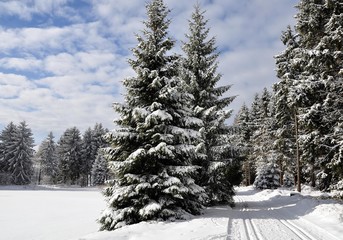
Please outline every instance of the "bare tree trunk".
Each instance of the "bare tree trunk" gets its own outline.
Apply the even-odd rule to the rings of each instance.
[[[251,173],[250,162],[248,162],[248,186],[252,185],[251,184]]]
[[[284,184],[283,178],[284,174],[283,164],[282,163],[282,159],[279,160],[280,172],[280,180],[279,181],[281,186],[285,185]]]
[[[298,133],[298,125],[297,114],[297,110],[295,110],[294,115],[295,125],[295,129],[296,147],[296,159],[297,177],[297,191],[300,192],[301,192],[301,182],[300,184],[301,175],[300,177],[301,171],[300,163],[299,150]]]
[[[311,163],[311,186],[314,187],[315,187],[316,183],[315,185],[315,179],[316,181],[315,176],[315,170],[314,163]]]

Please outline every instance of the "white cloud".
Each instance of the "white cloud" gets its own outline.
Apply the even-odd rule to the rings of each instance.
[[[111,106],[112,102],[123,102],[125,90],[121,82],[125,78],[135,74],[126,61],[132,56],[129,50],[137,44],[135,34],[141,34],[145,17],[145,1],[137,0],[94,0],[86,2],[92,7],[86,11],[71,6],[67,0],[26,0],[16,1],[0,2],[0,14],[7,15],[29,22],[37,16],[46,17],[47,22],[44,26],[16,27],[0,27],[0,87],[0,128],[12,120],[16,122],[26,120],[40,140],[52,130],[57,136],[69,127],[76,126],[83,130],[97,122],[102,122],[107,128],[114,128],[112,121],[116,115]],[[249,105],[256,92],[276,81],[273,56],[282,50],[283,46],[279,40],[280,33],[288,24],[292,24],[292,17],[295,11],[291,6],[295,4],[287,0],[258,0],[254,1],[218,0],[207,1],[201,0],[200,4],[206,12],[205,17],[209,20],[210,36],[216,36],[218,49],[222,51],[219,60],[219,72],[224,74],[219,85],[234,84],[228,95],[239,95],[229,108],[237,109],[245,102]],[[197,1],[184,1],[164,0],[171,11],[170,36],[179,41],[185,39],[184,35],[188,30],[188,20]],[[71,24],[55,25],[52,19],[56,16],[71,20]],[[175,50],[180,52],[180,41]]]
[[[73,10],[69,8],[65,5],[68,3],[68,0],[11,0],[9,1],[4,1],[0,2],[0,14],[5,15],[17,16],[20,19],[27,20],[32,20],[35,14],[41,15],[44,14],[48,15],[55,14],[59,16],[63,16],[66,17],[70,16],[71,20],[76,17],[71,14],[75,14],[76,11],[70,11]]]
[[[31,56],[31,57],[20,58],[16,57],[10,58],[4,58],[0,59],[0,67],[8,69],[21,70],[29,70],[31,71],[35,69],[39,69],[41,67],[42,63],[42,61],[41,60]]]
[[[18,1],[7,1],[5,2],[0,2],[0,13],[3,14],[8,13],[6,14],[12,15],[16,15],[23,19],[30,19],[31,17],[31,12],[29,8],[24,2]]]

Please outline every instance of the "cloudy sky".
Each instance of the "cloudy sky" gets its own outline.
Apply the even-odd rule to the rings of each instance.
[[[37,145],[52,130],[57,138],[68,128],[76,126],[82,131],[98,122],[110,129],[114,128],[113,119],[117,117],[111,106],[113,102],[122,102],[125,91],[121,83],[122,79],[135,74],[126,61],[132,56],[130,49],[136,45],[135,33],[140,33],[145,15],[145,0],[1,0],[0,5],[0,131],[11,121],[15,123],[25,120],[33,131]],[[250,104],[254,94],[276,82],[274,56],[285,49],[280,40],[280,34],[289,24],[294,25],[297,0],[197,0],[206,12],[205,17],[209,20],[210,36],[215,36],[220,54],[218,71],[223,74],[220,85],[234,84],[228,95],[239,95],[230,106],[236,112],[244,102]],[[170,26],[170,35],[178,42],[174,52],[180,52],[180,42],[185,39],[184,35],[188,30],[188,22],[196,0],[183,1],[179,0],[165,0],[166,5],[171,9],[170,18],[172,22]]]

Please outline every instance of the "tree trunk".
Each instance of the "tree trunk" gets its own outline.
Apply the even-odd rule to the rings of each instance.
[[[299,150],[298,133],[298,126],[297,115],[297,111],[296,109],[294,113],[295,129],[296,147],[296,159],[297,177],[297,191],[300,192],[301,192],[301,182],[300,184],[301,175],[300,177],[301,171],[300,163]]]
[[[315,167],[314,168],[314,163],[311,163],[311,174],[310,172],[311,176],[311,187],[315,187],[316,183],[315,185],[315,175],[314,171]]]
[[[280,186],[283,186],[284,184],[283,178],[284,174],[283,166],[282,161],[282,159],[279,160],[280,174],[280,179],[279,183],[280,181]]]

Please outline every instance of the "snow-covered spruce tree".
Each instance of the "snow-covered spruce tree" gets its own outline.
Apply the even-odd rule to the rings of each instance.
[[[80,171],[82,176],[81,181],[81,185],[87,185],[89,181],[93,163],[94,163],[96,156],[93,149],[96,147],[93,144],[93,133],[91,128],[88,128],[84,133],[82,139],[82,162]]]
[[[335,126],[339,126],[342,121],[340,116],[342,116],[341,95],[337,94],[342,88],[342,78],[341,74],[342,64],[342,4],[340,1],[318,0],[303,0],[297,5],[298,11],[296,16],[297,22],[295,28],[297,35],[300,52],[296,58],[292,59],[292,62],[301,62],[297,64],[299,71],[295,77],[298,81],[295,87],[300,94],[305,96],[299,107],[299,127],[302,136],[300,140],[302,156],[301,157],[306,166],[305,170],[307,170],[305,177],[313,186],[316,185],[323,189],[328,189],[333,181],[337,181],[339,177],[333,180],[333,174],[331,166],[336,162],[333,157],[338,149],[335,139]],[[336,106],[332,107],[334,102],[337,102]]]
[[[98,154],[98,150],[101,148],[106,147],[107,143],[104,137],[105,135],[108,131],[108,129],[104,128],[101,123],[96,123],[93,129],[92,128],[92,132],[93,138],[92,136],[93,142],[93,154],[96,156]]]
[[[33,139],[31,130],[25,122],[21,122],[17,127],[14,137],[13,141],[9,147],[9,153],[11,153],[11,156],[8,161],[9,170],[11,174],[13,183],[17,185],[23,185],[31,183],[31,178],[33,174],[33,164],[32,160],[34,151],[33,149],[34,143],[34,139]]]
[[[10,158],[12,158],[13,154],[13,152],[10,152],[10,147],[13,143],[16,131],[17,131],[17,126],[12,122],[10,122],[2,131],[0,135],[0,144],[1,156],[0,161],[1,167],[1,171],[6,172],[4,171],[8,171],[8,163]]]
[[[303,62],[302,68],[299,77],[297,88],[301,90],[305,96],[299,112],[299,127],[302,132],[300,140],[302,153],[301,158],[305,165],[303,169],[306,174],[304,176],[308,182],[310,182],[312,186],[316,186],[316,175],[320,170],[320,163],[324,154],[324,140],[329,130],[325,123],[325,111],[322,106],[326,95],[325,80],[322,74],[324,69],[322,63],[323,55],[320,49],[317,49],[317,45],[323,36],[323,29],[326,21],[327,13],[324,9],[325,1],[303,0],[297,5],[298,11],[296,16],[297,20],[295,28],[299,38],[299,46],[301,50],[301,58]]]
[[[208,204],[225,203],[232,203],[232,197],[234,194],[233,186],[230,180],[230,176],[237,173],[229,168],[236,169],[232,154],[234,152],[231,144],[229,144],[229,128],[224,122],[231,116],[232,110],[224,110],[233,101],[234,97],[220,97],[230,89],[231,85],[217,87],[217,84],[221,77],[217,72],[218,63],[217,60],[218,56],[215,45],[216,42],[214,37],[208,39],[209,30],[206,26],[208,21],[204,19],[204,13],[197,4],[189,22],[189,32],[186,36],[187,40],[182,47],[185,54],[180,72],[180,76],[190,87],[190,92],[194,97],[193,104],[193,110],[204,123],[200,130],[205,141],[204,147],[207,157],[199,162],[195,162],[203,167],[200,175],[199,184],[204,187],[209,195],[209,200]]]
[[[326,92],[324,101],[322,107],[324,115],[323,120],[325,128],[329,128],[329,131],[320,131],[327,134],[322,141],[323,156],[320,162],[321,167],[318,176],[321,180],[317,182],[321,189],[337,189],[337,185],[343,181],[343,133],[343,99],[342,95],[343,89],[343,66],[342,62],[343,56],[343,6],[342,1],[326,1],[324,5],[324,12],[321,17],[325,19],[323,36],[314,48],[320,52],[314,56],[318,58],[313,64],[320,63],[321,77],[324,79]]]
[[[0,135],[0,172],[1,176],[0,183],[3,184],[10,184],[11,182],[11,174],[9,170],[9,159],[13,158],[13,153],[10,148],[13,144],[14,138],[17,130],[17,126],[12,122],[10,122],[2,131]]]
[[[47,138],[43,141],[39,147],[37,154],[36,154],[39,161],[41,167],[40,168],[39,181],[40,183],[41,173],[49,178],[49,182],[53,183],[57,183],[58,169],[58,162],[56,148],[56,144],[54,140],[54,137],[52,132],[50,132]]]
[[[254,187],[261,189],[271,188],[272,189],[276,188],[280,186],[280,174],[279,167],[277,163],[279,157],[279,153],[274,148],[275,134],[276,128],[274,114],[274,102],[272,96],[266,88],[265,88],[262,93],[258,103],[259,108],[258,114],[259,112],[258,118],[254,119],[258,121],[258,128],[254,133],[252,137],[253,151],[253,155],[255,156],[256,172],[256,177],[254,183]]]
[[[304,102],[305,102],[306,96],[301,87],[304,84],[300,77],[305,62],[302,56],[302,50],[299,41],[299,36],[294,33],[289,25],[286,30],[282,34],[281,39],[286,48],[281,54],[275,56],[277,77],[279,78],[279,82],[274,85],[276,104],[276,114],[275,112],[276,121],[279,127],[279,138],[275,144],[281,153],[284,153],[285,159],[287,160],[288,151],[290,154],[290,162],[286,163],[286,169],[291,173],[294,165],[294,169],[293,173],[295,178],[294,181],[297,185],[298,192],[302,189],[300,187],[301,171],[300,160],[299,137],[300,133],[299,124],[299,113]]]
[[[256,155],[255,153],[256,149],[254,145],[254,135],[255,137],[257,131],[259,131],[261,124],[261,120],[260,97],[258,93],[256,93],[249,109],[248,118],[249,134],[250,136],[249,141],[249,145],[250,147],[244,162],[243,161],[243,166],[247,167],[246,172],[250,175],[248,175],[244,177],[248,180],[245,185],[252,185],[256,176]]]
[[[252,135],[251,123],[250,118],[250,110],[244,103],[235,117],[234,124],[233,124],[236,129],[235,134],[235,143],[239,151],[239,155],[242,163],[243,179],[243,183],[247,186],[252,183],[251,179],[254,177],[254,173],[251,169],[251,164],[249,154],[252,149],[251,139]]]
[[[280,161],[279,159],[281,186],[284,184],[283,179],[287,180],[285,184],[288,186],[295,181],[289,178],[296,175],[296,144],[295,127],[296,103],[294,93],[292,89],[294,82],[294,75],[297,75],[298,68],[294,68],[292,60],[297,54],[298,43],[290,26],[288,26],[286,31],[282,32],[281,40],[287,48],[280,55],[275,56],[276,62],[276,67],[277,75],[280,80],[273,85],[275,100],[275,118],[277,126],[276,139],[274,143],[276,148],[280,155]]]
[[[128,60],[130,65],[136,73],[135,77],[128,78],[123,81],[127,91],[124,104],[114,104],[115,109],[120,115],[120,119],[116,121],[120,128],[111,132],[106,135],[110,146],[105,149],[105,157],[109,160],[109,164],[114,176],[112,183],[104,192],[107,200],[107,206],[99,220],[101,224],[101,230],[112,230],[122,226],[148,220],[160,220],[181,218],[184,213],[199,214],[205,194],[203,189],[195,184],[193,177],[199,167],[191,165],[193,158],[199,157],[196,148],[196,144],[201,141],[201,136],[196,130],[202,122],[192,117],[192,112],[189,106],[192,96],[186,92],[187,86],[182,80],[177,77],[178,57],[167,55],[175,43],[167,36],[167,30],[170,22],[167,18],[169,11],[162,0],[153,0],[146,6],[148,18],[144,23],[143,36],[137,36],[138,44],[133,50],[135,59]]]
[[[106,143],[104,137],[105,133],[109,131],[105,129],[104,129],[102,125],[103,124],[96,123],[93,129],[89,128],[84,132],[82,139],[82,166],[81,171],[82,175],[81,184],[83,185],[92,184],[92,167],[95,160],[97,156],[98,152],[99,149],[105,147]]]
[[[108,130],[103,127],[101,123],[96,123],[93,129],[92,130],[92,146],[93,154],[95,157],[96,158],[100,149],[104,148],[108,145],[104,137]],[[90,178],[88,182],[92,183],[92,178]],[[92,163],[92,166],[95,160],[95,158]],[[91,173],[90,177],[92,176],[92,174]]]
[[[106,159],[104,157],[102,151],[99,150],[99,151],[95,160],[93,164],[91,174],[92,172],[92,183],[95,185],[103,185],[107,179],[108,175],[108,163]]]
[[[82,153],[82,141],[80,131],[75,127],[68,129],[63,133],[58,142],[57,147],[57,152],[59,160],[59,175],[60,173],[59,179],[62,183],[67,184],[76,184],[80,177],[81,173],[81,169],[82,159],[81,161]]]

